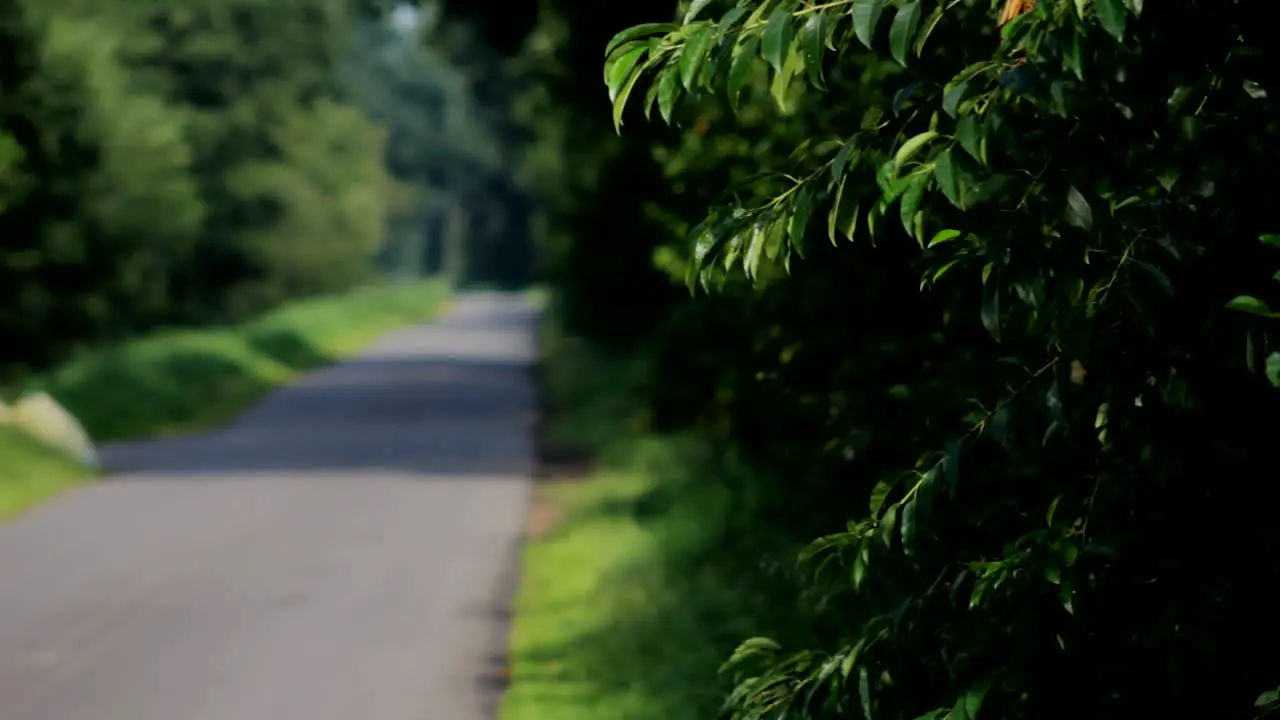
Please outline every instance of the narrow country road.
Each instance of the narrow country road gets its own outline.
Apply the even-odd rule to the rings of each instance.
[[[485,679],[504,643],[504,606],[510,591],[533,471],[534,310],[517,296],[481,293],[462,296],[439,323],[395,332],[355,360],[318,372],[269,398],[226,429],[191,437],[107,448],[104,454],[111,476],[0,527],[0,720],[487,720],[497,690]]]

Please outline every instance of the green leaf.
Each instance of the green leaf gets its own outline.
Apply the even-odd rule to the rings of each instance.
[[[703,25],[695,29],[686,40],[679,57],[679,68],[681,82],[686,90],[692,90],[693,82],[712,42],[714,33],[711,25]]]
[[[944,229],[935,234],[926,247],[929,248],[952,241],[962,236],[962,234],[959,230],[949,229]]]
[[[990,685],[988,681],[970,689],[959,698],[952,712],[952,720],[976,720]]]
[[[759,46],[759,37],[753,35],[735,48],[727,82],[727,89],[730,100],[736,107],[740,99],[741,93],[750,74]]]
[[[807,708],[813,704],[814,697],[826,686],[842,663],[844,658],[839,654],[836,654],[825,661],[818,672],[812,679],[809,690],[806,695],[803,706]]]
[[[683,22],[686,26],[693,21],[701,11],[705,9],[710,4],[711,0],[692,0],[688,10],[684,18]]]
[[[1123,40],[1127,18],[1127,12],[1122,0],[1095,0],[1095,7],[1098,19],[1104,29],[1117,40]]]
[[[802,52],[796,46],[791,45],[781,71],[776,74],[771,85],[771,93],[783,114],[789,114],[792,108],[789,93],[793,80],[802,73],[804,64]]]
[[[768,657],[783,649],[776,641],[766,637],[753,637],[744,641],[735,649],[730,657],[719,669],[721,673],[731,670],[739,666],[745,661],[755,658]]]
[[[1280,352],[1273,352],[1267,357],[1265,367],[1265,375],[1274,387],[1280,388]]]
[[[922,55],[928,39],[944,14],[945,4],[939,3],[926,19],[924,23],[921,31],[917,36],[914,45],[914,51],[917,56]]]
[[[952,155],[952,151],[948,149],[935,158],[935,174],[939,187],[951,203],[959,208],[963,208],[959,177],[954,159]]]
[[[766,637],[753,637],[742,642],[738,649],[747,650],[757,650],[774,651],[781,650],[781,646],[774,640]]]
[[[905,66],[908,52],[920,20],[922,12],[919,0],[913,0],[898,9],[890,29],[890,47],[893,58],[900,64]]]
[[[856,135],[846,140],[832,162],[831,167],[831,175],[833,181],[838,181],[842,179],[851,159],[856,152]]]
[[[847,240],[853,241],[860,213],[860,208],[852,193],[845,194],[845,179],[841,178],[838,184],[835,201],[829,215],[829,235],[834,244],[837,233],[844,235]]]
[[[644,67],[634,67],[634,62],[632,71],[629,77],[619,90],[613,102],[613,118],[616,132],[621,133],[621,128],[623,124],[623,116],[629,96],[643,73]]]
[[[855,559],[852,571],[852,580],[855,590],[859,589],[865,576],[866,566],[863,556],[860,552]]]
[[[651,83],[646,93],[643,105],[644,113],[646,120],[651,119],[652,109],[656,102],[660,89],[660,83]],[[669,65],[663,72],[670,70]]]
[[[1059,494],[1051,503],[1046,514],[1046,524],[1051,527],[1053,524],[1053,520],[1056,513],[1056,510],[1062,498]]]
[[[810,83],[820,89],[825,87],[825,83],[822,70],[823,50],[829,30],[829,24],[828,14],[821,12],[810,13],[802,27],[802,35],[805,57],[805,62]]]
[[[999,67],[999,64],[994,61],[981,61],[967,66],[957,73],[950,79],[945,87],[948,90],[960,84],[970,80],[982,73]]]
[[[1194,91],[1193,87],[1189,85],[1179,85],[1174,90],[1166,102],[1168,113],[1171,118],[1178,115],[1182,109],[1191,98]]]
[[[916,81],[904,86],[895,93],[891,107],[892,111],[895,116],[900,116],[905,107],[906,107],[917,93],[925,87],[924,81]],[[937,129],[932,127],[929,129]]]
[[[792,245],[803,258],[804,241],[807,228],[816,204],[816,197],[810,187],[804,186],[798,191],[788,227],[788,234]]]
[[[1067,193],[1067,203],[1066,218],[1068,223],[1086,231],[1091,230],[1093,223],[1093,215],[1090,205],[1081,193],[1073,186],[1069,186]]]
[[[742,7],[736,7],[727,11],[717,24],[718,31],[717,43],[724,41],[728,34],[736,28],[746,15],[746,9]]]
[[[947,263],[934,272],[930,280],[931,283],[935,283],[961,261],[957,259]]]
[[[869,210],[866,217],[868,236],[872,241],[873,247],[879,219],[883,213],[883,209],[880,203],[876,203]]]
[[[1064,44],[1062,50],[1064,67],[1072,72],[1078,80],[1084,80],[1083,63],[1083,50],[1081,33],[1072,33],[1068,42]]]
[[[636,65],[648,50],[648,45],[640,44],[618,55],[612,62],[607,64],[606,69],[605,81],[609,91],[609,100],[614,103],[631,78]]]
[[[751,238],[744,259],[744,270],[748,277],[754,282],[758,275],[758,267],[765,243],[767,226],[761,219],[753,225]]]
[[[907,177],[899,177],[898,169],[892,159],[884,163],[877,169],[876,180],[882,191],[881,202],[886,208],[899,198],[909,185],[910,181]]]
[[[917,513],[928,514],[933,504],[938,484],[938,479],[941,473],[940,464],[932,467],[921,476],[915,492],[915,501],[919,506]]]
[[[766,231],[764,252],[766,257],[771,260],[776,260],[785,244],[787,225],[787,218],[784,217],[773,220]]]
[[[739,232],[732,237],[726,245],[722,257],[722,268],[727,271],[732,269],[737,263],[741,256],[745,239],[743,233]]]
[[[920,516],[928,514],[935,490],[938,471],[935,466],[923,474],[910,494],[912,499],[902,504],[901,534],[904,551],[907,555],[914,555],[917,545]]]
[[[913,500],[902,505],[900,529],[904,553],[909,556],[914,554],[915,549],[916,531],[916,505],[914,500]]]
[[[938,133],[933,131],[926,131],[911,138],[902,144],[894,155],[893,162],[894,172],[899,171],[905,163],[909,161],[928,143],[938,136]]]
[[[983,325],[994,340],[1000,342],[1000,296],[998,284],[989,284],[984,289],[981,313],[981,320]]]
[[[953,488],[959,485],[961,478],[960,468],[961,464],[962,440],[952,440],[948,444],[942,466],[942,470],[945,479],[948,485]]]
[[[872,718],[871,705],[871,699],[868,669],[862,666],[859,670],[859,680],[858,689],[861,705],[865,718],[869,719]]]
[[[1009,175],[1002,174],[993,176],[985,180],[975,188],[967,188],[963,198],[968,207],[972,207],[998,196],[1009,186],[1014,183],[1014,178]]]
[[[773,68],[777,72],[782,72],[787,53],[791,43],[793,28],[793,19],[790,13],[779,8],[773,12],[763,33],[761,50],[764,58]]]
[[[611,39],[606,48],[605,54],[606,58],[611,55],[621,46],[629,42],[651,35],[668,33],[681,29],[678,25],[671,23],[647,23],[628,28],[618,33]]]
[[[1280,248],[1280,234],[1267,234],[1259,237],[1260,242],[1268,246]]]
[[[956,138],[963,149],[976,160],[982,162],[980,143],[982,132],[982,121],[979,116],[971,114],[960,117],[957,125]]]
[[[951,117],[957,117],[960,103],[963,100],[969,84],[969,80],[964,80],[945,90],[942,105],[943,110]]]
[[[929,173],[919,173],[910,176],[910,181],[901,198],[900,211],[900,218],[904,228],[909,235],[915,237],[923,249],[923,238],[916,233],[916,217],[923,199],[926,188],[931,178]]]
[[[875,30],[884,8],[885,0],[856,0],[853,4],[851,15],[855,33],[859,41],[869,49],[873,49],[873,42]]]
[[[887,549],[892,547],[892,542],[897,520],[898,512],[898,505],[891,505],[885,512],[883,516],[880,520],[881,541]]]
[[[679,82],[679,74],[675,68],[669,66],[663,70],[658,85],[657,101],[660,113],[665,122],[670,126],[674,107],[678,98],[680,89]]]
[[[1224,306],[1228,309],[1250,314],[1268,317],[1272,316],[1270,309],[1264,302],[1256,298],[1249,296],[1242,295],[1234,298]]]
[[[1170,296],[1174,296],[1174,288],[1171,279],[1160,268],[1153,264],[1143,261],[1136,261],[1138,267],[1145,271],[1155,282],[1165,295]]]
[[[875,486],[872,492],[870,500],[870,512],[873,517],[879,515],[887,497],[900,480],[896,477],[891,480],[881,480]]]
[[[708,258],[719,243],[718,223],[708,223],[696,237],[694,249],[693,260],[694,264],[699,267],[703,266]]]

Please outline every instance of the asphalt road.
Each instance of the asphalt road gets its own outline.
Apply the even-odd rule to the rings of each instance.
[[[323,370],[272,396],[223,430],[186,438],[105,448],[104,460],[114,473],[100,484],[78,490],[0,528],[0,720],[481,720],[492,716],[496,690],[488,677],[504,643],[505,612],[531,486],[535,395],[532,375],[535,311],[514,295],[464,295],[441,322],[393,333],[356,360]]]

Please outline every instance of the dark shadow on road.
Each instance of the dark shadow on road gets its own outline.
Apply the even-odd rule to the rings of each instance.
[[[263,397],[256,405],[220,429],[186,436],[111,445],[103,448],[104,467],[114,479],[225,479],[266,474],[291,477],[327,473],[358,479],[365,475],[442,476],[532,476],[534,471],[534,433],[538,409],[535,340],[538,310],[520,300],[499,294],[475,294],[461,300],[438,322],[390,334],[358,358],[322,367],[288,387]],[[248,338],[253,352],[294,369],[324,364],[327,360],[305,341],[287,332],[263,332]],[[170,369],[169,389],[216,408],[230,387],[240,402],[261,389],[251,383],[203,382],[199,375]],[[151,396],[137,394],[138,382],[94,385],[119,388],[111,408],[137,407]]]
[[[348,362],[336,372],[320,372],[268,398],[225,428],[192,436],[114,446],[105,451],[107,471],[137,477],[214,477],[232,474],[370,471],[445,476],[532,475],[534,471],[534,435],[537,407],[529,363],[471,358],[394,359],[374,357]]]

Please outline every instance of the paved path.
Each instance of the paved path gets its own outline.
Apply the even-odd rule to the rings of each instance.
[[[480,680],[503,639],[503,611],[531,484],[534,393],[532,376],[534,311],[512,295],[465,295],[442,322],[393,334],[356,360],[317,373],[274,395],[227,429],[183,439],[107,448],[105,462],[118,471],[100,484],[69,494],[0,529],[0,720],[485,720],[495,691]]]

